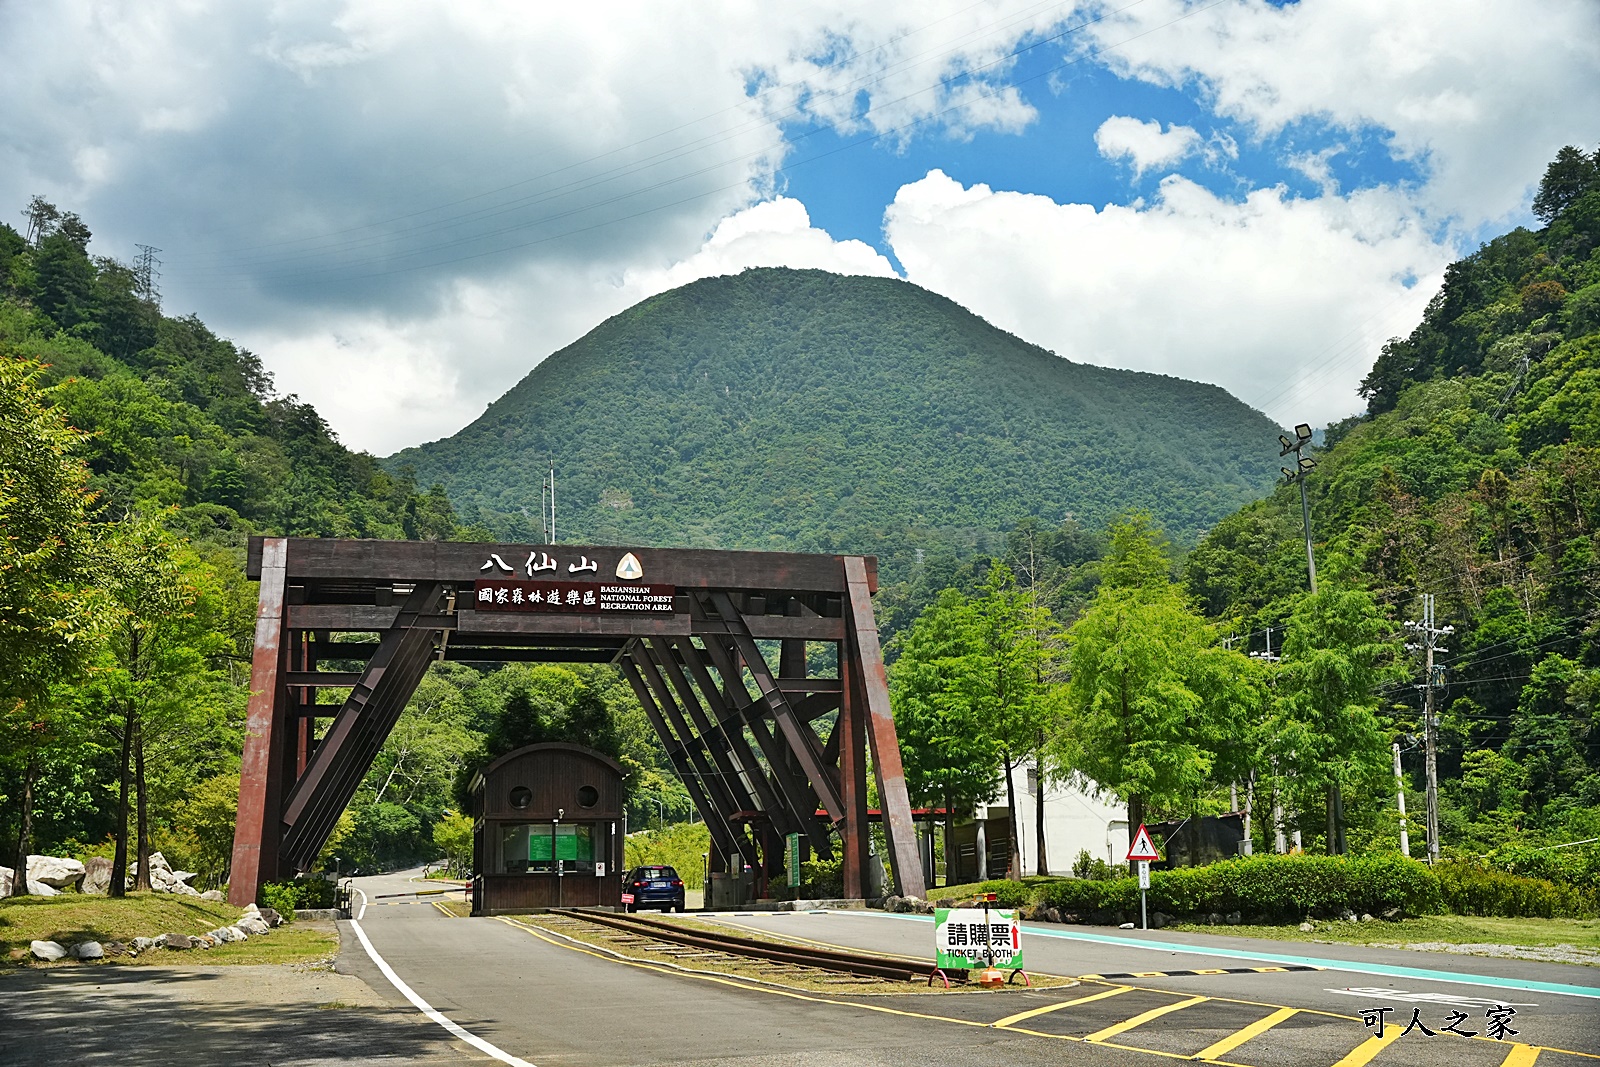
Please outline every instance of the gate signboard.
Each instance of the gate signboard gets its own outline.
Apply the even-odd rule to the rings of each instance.
[[[973,908],[936,908],[935,925],[937,964],[938,969],[976,969],[991,965],[998,969],[1022,970],[1023,966],[1020,920],[1014,910],[989,910]]]

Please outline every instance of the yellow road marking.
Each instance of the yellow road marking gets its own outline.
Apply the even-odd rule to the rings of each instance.
[[[1196,1060],[1214,1060],[1218,1058],[1296,1014],[1298,1009],[1285,1007],[1212,1044],[1195,1055]]]
[[[1384,1037],[1369,1037],[1334,1065],[1334,1067],[1362,1067],[1401,1036],[1404,1031],[1400,1025],[1390,1025]]]
[[[1201,970],[1195,970],[1190,973],[1197,975],[1209,975],[1224,974],[1228,972],[1223,969],[1205,969]]]
[[[1131,977],[1139,978],[1162,977],[1169,977],[1168,972],[1132,972]]]
[[[433,907],[448,918],[455,918],[457,917],[442,901],[430,901]]]
[[[1129,1019],[1091,1034],[1083,1039],[1089,1042],[1100,1042],[1167,1014],[1211,999],[1204,996],[1195,996],[1188,999],[1155,1008]]]
[[[995,1028],[1010,1020],[994,1024],[892,1008],[885,1006],[817,997],[770,986],[757,985],[697,972],[637,961],[596,951],[548,936],[540,929],[501,915],[493,919],[524,931],[554,946],[585,954],[598,959],[664,974],[695,979],[738,989],[779,996],[802,1001],[977,1028]],[[1193,1059],[1197,1057],[1098,1040],[1104,1036],[1118,1034],[1159,1016],[1205,1001],[1246,1005],[1359,1022],[1358,1017],[1314,1009],[1292,1009],[1254,1001],[1197,996],[1144,1013],[1116,1026],[1082,1038],[1061,1034],[1053,1034],[1014,1025],[1003,1026],[1009,1032],[1061,1041],[1095,1041],[1110,1047],[1168,1058]],[[1361,1067],[1400,1035],[1402,1027],[1392,1026],[1383,1039],[1369,1038],[1333,1067]],[[1541,1050],[1599,1060],[1600,1055],[1550,1047],[1533,1046],[1514,1044],[1501,1067],[1529,1067]],[[1125,992],[1133,989],[1178,995],[1172,991],[1119,985],[1113,992]],[[1208,1057],[1205,1062],[1222,1067],[1243,1067],[1225,1060]],[[1212,1054],[1211,1047],[1200,1055]],[[1473,1040],[1489,1040],[1481,1035]]]
[[[1132,991],[1133,987],[1122,986],[1090,995],[1033,1009],[1003,1018],[989,1025],[996,1027],[1009,1027],[1016,1023],[1041,1015],[1057,1011],[1071,1006],[1104,999]]]

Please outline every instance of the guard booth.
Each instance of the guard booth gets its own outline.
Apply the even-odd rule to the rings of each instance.
[[[474,829],[473,915],[523,913],[556,907],[614,906],[620,900],[625,827],[622,767],[614,759],[590,748],[569,743],[543,743],[524,747],[502,756],[476,773],[472,781]]]

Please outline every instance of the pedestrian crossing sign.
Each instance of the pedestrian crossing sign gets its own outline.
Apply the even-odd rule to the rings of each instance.
[[[1154,845],[1151,837],[1145,825],[1141,823],[1125,858],[1130,861],[1157,861],[1161,858]]]

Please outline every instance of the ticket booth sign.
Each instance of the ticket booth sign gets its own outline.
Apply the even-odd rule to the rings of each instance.
[[[938,969],[976,969],[991,965],[998,969],[1022,970],[1023,966],[1020,920],[1014,910],[958,909],[936,908],[935,913],[935,930],[937,965]]]

